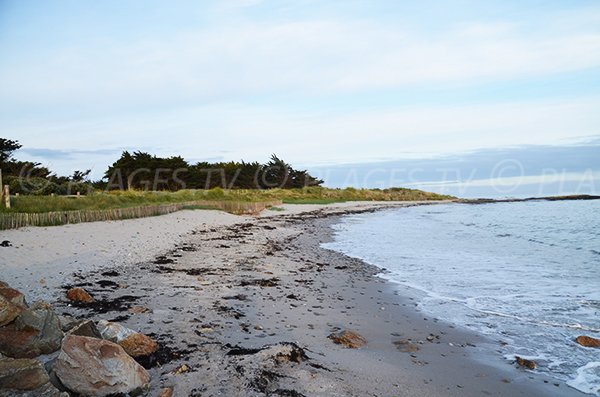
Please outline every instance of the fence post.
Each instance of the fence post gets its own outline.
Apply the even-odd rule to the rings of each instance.
[[[4,185],[4,194],[5,204],[6,208],[10,209],[11,207],[10,198],[9,185]]]

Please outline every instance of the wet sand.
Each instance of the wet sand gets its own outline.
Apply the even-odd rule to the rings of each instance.
[[[14,246],[0,248],[2,277],[28,296],[47,298],[61,313],[83,318],[114,320],[156,338],[162,347],[157,354],[143,362],[152,375],[152,396],[162,387],[173,387],[176,396],[485,396],[579,396],[583,394],[549,378],[515,367],[493,352],[500,341],[489,340],[424,315],[417,310],[415,292],[375,277],[379,270],[360,261],[319,247],[331,238],[330,225],[346,213],[369,211],[391,204],[363,203],[332,206],[284,206],[284,211],[265,211],[261,217],[238,217],[214,211],[186,211],[161,217],[126,221],[19,230],[2,234],[2,240],[10,240]],[[326,336],[341,329],[355,330],[368,341],[361,349],[348,349],[334,343]],[[98,303],[83,307],[70,306],[64,299],[65,288],[80,285],[94,295]]]

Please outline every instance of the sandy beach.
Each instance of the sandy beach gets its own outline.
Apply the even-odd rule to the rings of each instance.
[[[319,247],[332,236],[330,225],[346,214],[424,203],[357,202],[331,205],[283,205],[277,210],[266,210],[258,217],[238,216],[211,210],[183,211],[159,217],[111,222],[100,222],[44,228],[29,228],[0,232],[0,240],[10,241],[10,246],[0,248],[0,279],[24,293],[30,302],[40,299],[50,302],[60,315],[116,321],[159,341],[159,353],[143,362],[151,376],[150,396],[156,396],[162,387],[172,388],[175,396],[581,396],[585,395],[562,383],[511,364],[493,351],[501,343],[436,320],[417,310],[415,292],[376,277],[380,270],[361,261]],[[345,330],[355,331],[368,342],[359,349],[350,349],[334,343],[328,335]],[[97,300],[93,306],[73,306],[65,299],[65,291],[72,286],[84,287]],[[132,306],[146,309],[131,312]]]

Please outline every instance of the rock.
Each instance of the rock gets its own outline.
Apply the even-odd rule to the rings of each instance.
[[[536,368],[536,364],[535,361],[522,358],[523,357],[515,356],[515,359],[518,365],[524,367],[534,370]]]
[[[61,328],[63,332],[67,332],[71,330],[74,327],[79,324],[79,321],[73,317],[68,315],[58,315],[59,323]]]
[[[150,355],[158,350],[158,343],[149,337],[143,334],[139,333],[135,333],[128,336],[124,339],[117,343],[132,357],[140,357]]]
[[[171,388],[163,388],[158,395],[158,397],[172,397],[173,395],[173,389]]]
[[[50,383],[47,383],[37,389],[25,391],[9,390],[4,390],[0,389],[0,397],[69,397],[69,394],[65,392],[62,392],[57,389]]]
[[[348,348],[359,348],[363,346],[367,343],[366,339],[365,339],[355,331],[345,330],[338,333],[332,333],[327,337],[337,344],[341,344]]]
[[[69,332],[69,334],[80,336],[83,336],[95,338],[102,339],[102,335],[92,320],[84,320],[73,327]]]
[[[122,341],[129,336],[138,332],[132,330],[121,325],[117,323],[104,320],[100,320],[97,324],[97,327],[103,339],[109,340],[109,341],[117,343]]]
[[[49,378],[45,370],[40,362],[34,359],[20,359],[4,358],[0,360],[0,389],[27,390],[31,390],[36,389],[49,382]]]
[[[5,299],[11,303],[24,309],[27,307],[24,295],[16,289],[11,288],[7,286],[0,286],[0,295]]]
[[[130,308],[129,307],[128,311],[135,314],[152,313],[152,310],[146,307],[142,306],[134,306]]]
[[[30,308],[23,310],[13,323],[0,329],[0,352],[10,357],[17,358],[31,358],[43,354],[49,354],[59,349],[63,335],[58,319],[52,308],[49,304],[40,301],[33,304]]]
[[[11,301],[2,296],[0,296],[0,327],[4,326],[11,323],[21,313],[23,309],[20,307],[10,302]]]
[[[575,341],[580,345],[586,347],[599,348],[600,346],[600,339],[592,338],[594,337],[584,336],[578,336]]]
[[[412,353],[416,352],[420,349],[418,345],[406,339],[402,339],[394,342],[393,343],[397,348],[399,350],[403,352]]]
[[[76,393],[88,396],[104,396],[121,393],[125,394],[134,392],[146,387],[150,379],[145,369],[131,358],[119,345],[102,339],[73,335],[67,335],[63,341],[61,351],[53,367],[56,374],[65,387]]]
[[[82,288],[78,287],[76,287],[68,290],[66,294],[67,299],[74,302],[83,303],[90,303],[94,302],[94,300],[90,294]]]

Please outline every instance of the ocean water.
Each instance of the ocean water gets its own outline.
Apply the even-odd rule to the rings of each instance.
[[[448,322],[474,330],[507,343],[501,348],[508,361],[517,355],[535,360],[538,364],[537,371],[544,372],[586,393],[600,395],[600,349],[584,348],[573,342],[579,334],[600,338],[600,200],[587,201],[527,202],[477,205],[452,204],[414,207],[348,216],[335,226],[335,241],[322,245],[386,269],[380,276],[423,292],[420,309]]]

